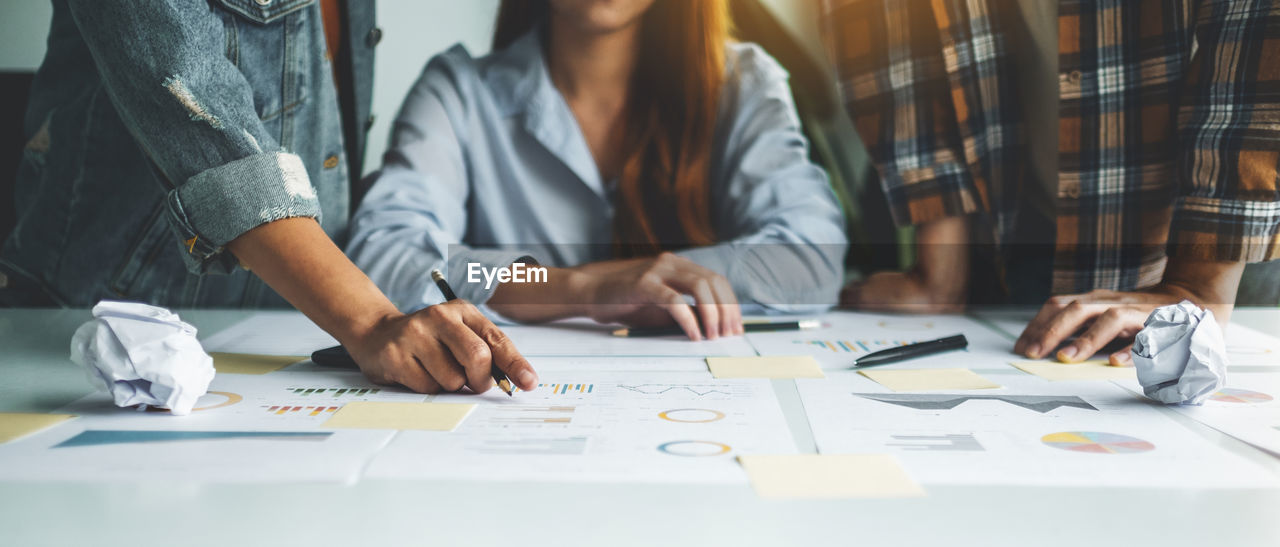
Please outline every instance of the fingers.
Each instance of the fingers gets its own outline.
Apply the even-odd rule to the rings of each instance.
[[[1038,359],[1050,353],[1068,337],[1075,333],[1088,321],[1102,312],[1106,306],[1086,304],[1080,299],[1069,297],[1055,297],[1050,299],[1024,331],[1015,346],[1015,351],[1033,359]]]
[[[491,370],[493,363],[493,357],[489,346],[465,321],[471,306],[462,300],[434,306],[427,309],[443,308],[430,314],[440,319],[435,322],[436,337],[444,347],[448,355],[440,360],[440,364],[434,367],[428,362],[428,368],[444,388],[455,391],[465,385],[477,393],[483,393],[493,385]],[[435,374],[440,369],[447,379]],[[456,365],[447,361],[454,361]]]
[[[463,321],[468,327],[485,342],[489,349],[492,357],[491,364],[500,370],[519,388],[524,391],[533,391],[537,386],[538,378],[536,372],[532,366],[519,352],[512,341],[495,325],[481,314],[471,305],[468,311],[463,314]]]
[[[1133,365],[1132,358],[1132,343],[1121,350],[1110,354],[1108,361],[1111,366],[1125,367]]]
[[[442,387],[432,377],[426,370],[424,364],[416,357],[412,357],[413,362],[411,365],[407,364],[401,367],[399,373],[395,378],[395,382],[413,391],[420,393],[434,394],[442,391]]]
[[[1141,330],[1145,316],[1139,311],[1127,308],[1113,307],[1102,313],[1084,333],[1057,353],[1057,359],[1062,362],[1076,362],[1089,358],[1115,339],[1129,337]]]
[[[727,279],[718,275],[712,279],[712,288],[716,299],[721,305],[721,334],[726,335],[740,335],[744,333],[744,329],[741,310],[733,290]]]
[[[710,284],[706,279],[701,279],[695,283],[691,293],[695,299],[702,324],[705,330],[707,339],[715,340],[719,337],[722,329],[719,306],[718,306]]]
[[[654,303],[666,309],[672,318],[691,340],[698,341],[703,340],[699,327],[697,319],[691,308],[684,300],[680,293],[673,289],[664,285],[656,284],[644,289],[649,292]]]
[[[654,265],[654,272],[661,279],[662,283],[679,292],[693,296],[708,340],[720,337],[743,333],[741,311],[731,286],[725,278],[713,271],[677,255],[664,254],[659,256]]]

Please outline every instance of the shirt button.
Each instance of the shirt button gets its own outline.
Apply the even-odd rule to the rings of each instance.
[[[375,27],[367,33],[366,42],[367,46],[372,48],[378,45],[382,39],[383,35],[383,31],[379,28]]]
[[[260,6],[265,7],[269,6],[272,2],[272,0],[255,0],[256,3]]]
[[[339,157],[336,155],[332,155],[325,159],[323,163],[323,167],[327,169],[332,169],[338,166],[339,162]]]
[[[1073,70],[1068,75],[1068,81],[1073,84],[1080,84],[1082,77],[1082,73],[1078,70]]]

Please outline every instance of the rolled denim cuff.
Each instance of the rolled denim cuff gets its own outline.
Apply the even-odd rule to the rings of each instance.
[[[296,155],[278,152],[270,152],[247,157],[198,173],[181,186],[171,191],[167,199],[171,225],[179,235],[188,269],[197,274],[230,272],[239,263],[223,246],[256,226],[286,218],[299,217],[319,218],[321,213],[318,199],[301,159]]]
[[[478,249],[470,249],[451,255],[447,261],[448,269],[446,277],[457,296],[479,306],[488,301],[497,287],[501,285],[495,278],[486,289],[484,278],[474,283],[468,281],[468,265],[474,263],[491,271],[497,268],[508,267],[517,262],[532,264],[537,263],[528,253],[514,250]]]

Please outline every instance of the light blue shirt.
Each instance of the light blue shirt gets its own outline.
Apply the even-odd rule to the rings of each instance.
[[[428,273],[440,267],[458,296],[481,306],[497,287],[467,282],[468,262],[495,269],[529,256],[545,266],[569,266],[611,259],[614,213],[613,185],[602,178],[575,117],[551,80],[545,64],[539,35],[536,30],[499,52],[475,60],[460,44],[432,59],[409,94],[395,122],[383,168],[371,176],[371,188],[354,217],[348,254],[400,308],[408,312],[442,300]],[[726,277],[743,304],[760,304],[766,310],[793,311],[823,309],[836,301],[843,273],[843,259],[847,244],[842,213],[824,172],[810,161],[788,86],[786,72],[757,45],[728,44],[725,75],[714,138],[710,183],[713,226],[721,243],[677,252]]]

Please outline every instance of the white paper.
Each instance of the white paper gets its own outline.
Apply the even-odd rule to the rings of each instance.
[[[706,372],[708,368],[704,357],[644,357],[622,356],[531,356],[527,359],[538,373],[546,372],[589,371],[684,372]]]
[[[837,372],[822,380],[796,380],[820,453],[890,452],[896,455],[914,478],[927,484],[994,484],[1056,486],[1191,488],[1252,488],[1280,486],[1280,479],[1253,463],[1213,445],[1163,414],[1163,408],[1107,382],[1052,382],[1019,373],[989,376],[1006,387],[977,393],[894,393],[855,373]],[[1074,432],[1091,441],[1080,443],[1064,442],[1063,437]]]
[[[318,428],[344,404],[356,401],[399,402],[421,402],[427,399],[426,395],[412,392],[400,387],[381,386],[371,383],[358,372],[328,369],[311,372],[277,372],[266,375],[219,375],[210,385],[209,392],[198,400],[191,414],[179,420],[158,419],[153,412],[141,412],[111,407],[100,395],[89,395],[59,410],[80,416],[80,420],[112,427],[197,427],[257,430],[303,430]]]
[[[1266,365],[1280,366],[1280,339],[1262,332],[1237,324],[1232,323],[1224,327],[1224,337],[1226,345],[1226,352],[1232,366]]]
[[[682,336],[654,337],[616,337],[611,334],[618,326],[601,325],[586,319],[574,319],[546,325],[505,325],[500,326],[524,356],[593,356],[678,357],[731,356],[756,355],[751,345],[741,336],[709,341],[693,342]],[[260,312],[207,338],[204,343],[208,351],[215,351],[274,355],[309,355],[315,350],[337,345],[336,341],[299,312]]]
[[[215,373],[210,356],[204,352],[196,337],[196,329],[166,309],[145,304],[103,300],[92,309],[95,319],[85,323],[76,331],[71,342],[71,360],[85,368],[89,381],[99,390],[110,393],[117,406],[150,405],[166,408],[176,415],[187,415],[195,402],[205,391]]]
[[[392,431],[337,430],[323,427],[324,422],[345,403],[356,401],[419,402],[427,396],[369,383],[357,372],[325,371],[304,373],[278,372],[262,376],[224,375],[216,377],[188,416],[176,417],[167,413],[116,408],[105,394],[93,393],[59,410],[79,416],[67,424],[0,447],[0,480],[57,480],[112,481],[153,480],[203,482],[278,482],[301,481],[355,482],[367,462],[396,434]]]
[[[353,483],[358,479],[365,463],[391,439],[395,432],[368,430],[333,431],[284,429],[275,431],[217,427],[135,427],[71,420],[64,425],[0,446],[0,481],[23,481],[134,482],[138,481],[212,483],[325,482]],[[175,418],[157,415],[156,421]]]
[[[384,479],[417,478],[486,480],[678,483],[746,483],[746,476],[734,459],[740,454],[761,453],[775,454],[796,453],[796,448],[768,379],[716,380],[707,373],[679,373],[567,372],[541,375],[542,386],[532,392],[519,392],[512,397],[493,391],[481,396],[452,394],[434,397],[435,402],[475,402],[481,404],[454,433],[403,432],[370,463],[368,477]]]
[[[575,319],[546,325],[505,325],[501,328],[514,343],[516,348],[525,356],[608,356],[663,357],[746,356],[756,355],[755,351],[743,336],[738,336],[695,342],[684,336],[640,337],[613,337],[612,332],[621,327],[601,325],[587,319]]]
[[[283,311],[259,311],[202,341],[208,351],[270,355],[286,355],[307,356],[317,350],[338,345],[336,340],[299,312]]]
[[[1269,373],[1237,372],[1232,374],[1227,386],[1210,395],[1201,406],[1177,406],[1176,410],[1210,427],[1276,455],[1280,457],[1280,373]]]
[[[899,368],[950,368],[958,366],[979,366],[1002,367],[1012,356],[1013,342],[1001,334],[968,317],[956,315],[893,315],[838,311],[821,316],[823,327],[818,329],[747,333],[746,338],[760,355],[811,355],[826,369],[849,368],[855,359],[868,353],[896,346],[937,339],[963,333],[970,344],[966,349],[927,356],[895,364]]]
[[[1168,404],[1199,404],[1225,383],[1227,363],[1225,341],[1212,312],[1186,300],[1178,304],[1160,307],[1153,311],[1134,340],[1132,354],[1138,380],[1147,396]]]

